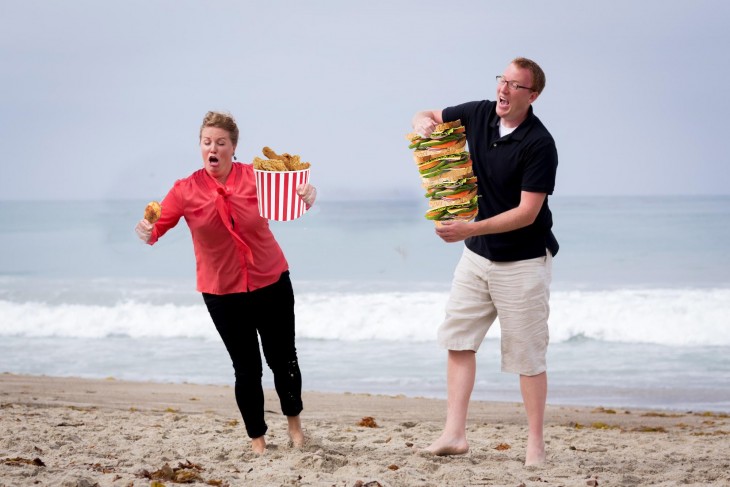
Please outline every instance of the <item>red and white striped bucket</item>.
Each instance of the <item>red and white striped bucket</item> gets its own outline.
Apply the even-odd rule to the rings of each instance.
[[[306,203],[295,193],[298,185],[308,183],[310,170],[306,169],[297,171],[266,171],[254,169],[257,192],[259,211],[261,216],[270,220],[283,221],[293,220],[302,216],[306,211]]]

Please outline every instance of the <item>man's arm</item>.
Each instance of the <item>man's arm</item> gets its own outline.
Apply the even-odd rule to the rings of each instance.
[[[424,137],[428,137],[434,129],[436,125],[443,123],[442,110],[427,110],[423,111],[420,111],[415,114],[412,119],[412,124],[414,131]]]
[[[436,228],[437,235],[447,242],[457,242],[472,236],[501,233],[512,231],[528,226],[534,222],[545,200],[546,193],[541,193],[522,191],[519,206],[482,221],[471,223],[456,221],[445,221],[441,226]]]

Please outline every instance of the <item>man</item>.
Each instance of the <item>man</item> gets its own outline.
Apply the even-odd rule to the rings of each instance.
[[[501,332],[502,371],[520,374],[520,385],[529,427],[525,465],[541,464],[545,459],[543,429],[547,382],[545,358],[548,340],[549,291],[552,257],[558,252],[558,244],[552,233],[552,218],[547,196],[553,192],[558,161],[554,139],[533,112],[532,104],[545,87],[545,77],[541,68],[529,59],[515,58],[497,79],[496,101],[470,102],[440,110],[416,112],[412,121],[415,132],[428,136],[437,124],[460,119],[465,127],[474,173],[478,179],[478,213],[474,222],[455,221],[445,222],[436,229],[436,234],[446,242],[465,241],[465,249],[455,271],[445,319],[438,331],[439,343],[448,349],[447,372],[447,417],[442,435],[426,449],[436,455],[454,455],[467,453],[466,424],[468,405],[475,380],[477,351],[491,324],[499,317]]]

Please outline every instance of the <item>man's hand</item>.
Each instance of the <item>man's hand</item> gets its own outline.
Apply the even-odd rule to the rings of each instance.
[[[413,127],[415,133],[420,135],[421,137],[425,138],[429,137],[438,123],[431,118],[427,117],[423,117],[416,120]]]
[[[446,242],[450,243],[455,242],[462,241],[471,236],[472,236],[473,224],[468,223],[461,221],[443,221],[435,230],[436,234]]]
[[[424,110],[416,113],[412,118],[411,123],[414,132],[425,138],[429,137],[437,125],[443,122],[442,114],[442,110]]]

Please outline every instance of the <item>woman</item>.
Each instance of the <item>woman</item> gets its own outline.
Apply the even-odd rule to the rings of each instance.
[[[199,136],[203,167],[188,177],[177,181],[161,203],[162,211],[159,220],[153,224],[142,218],[136,227],[136,233],[145,243],[153,244],[184,217],[192,234],[197,270],[197,290],[201,292],[210,315],[231,357],[235,373],[235,394],[254,452],[261,454],[266,450],[262,369],[258,339],[259,335],[266,362],[272,371],[283,414],[287,416],[289,437],[295,447],[302,446],[304,438],[299,415],[303,408],[301,397],[301,378],[295,346],[294,298],[287,262],[265,219],[259,215],[254,175],[252,165],[234,162],[239,133],[235,120],[228,113],[208,112],[204,118]],[[297,193],[309,208],[315,201],[316,189],[308,183],[297,187]]]

